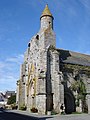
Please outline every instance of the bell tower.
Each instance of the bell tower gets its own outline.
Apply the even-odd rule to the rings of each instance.
[[[40,20],[40,32],[39,30],[40,34],[40,42],[39,43],[41,44],[39,44],[41,48],[47,49],[45,48],[47,48],[51,45],[55,47],[56,45],[56,36],[53,29],[53,22],[54,18],[49,9],[48,5],[46,5],[41,15]]]
[[[41,30],[45,30],[45,29],[49,28],[53,29],[53,19],[54,19],[48,7],[48,5],[46,5],[44,11],[43,10],[42,14],[40,18],[41,22]]]

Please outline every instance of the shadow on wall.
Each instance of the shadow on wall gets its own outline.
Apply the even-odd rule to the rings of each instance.
[[[51,60],[50,53],[48,49],[47,56],[47,66],[46,79],[46,113],[48,111],[52,111],[53,109],[53,96],[52,89],[51,76],[51,63],[50,65]]]

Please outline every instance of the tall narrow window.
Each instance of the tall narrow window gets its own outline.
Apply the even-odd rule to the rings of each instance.
[[[39,35],[38,36],[37,34],[36,39],[39,40]]]
[[[29,42],[28,47],[30,47],[30,43]]]

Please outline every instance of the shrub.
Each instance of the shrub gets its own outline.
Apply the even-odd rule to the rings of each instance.
[[[19,107],[15,104],[12,104],[11,106],[12,110],[17,109]]]
[[[20,110],[26,110],[27,108],[27,107],[23,105],[23,106],[20,107]]]
[[[36,113],[38,112],[38,109],[34,107],[32,109],[31,107],[31,112]]]
[[[8,98],[7,104],[10,105],[16,103],[16,95],[12,95],[12,96]]]
[[[54,115],[59,114],[54,110],[52,110],[51,113],[51,115]]]

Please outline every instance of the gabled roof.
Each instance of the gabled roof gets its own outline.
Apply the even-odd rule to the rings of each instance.
[[[15,95],[15,91],[6,91],[5,96],[7,97],[13,95]]]
[[[79,53],[66,50],[58,49],[57,49],[60,53],[60,58],[61,62],[66,63],[74,64],[86,66],[90,66],[90,55],[83,54]]]

